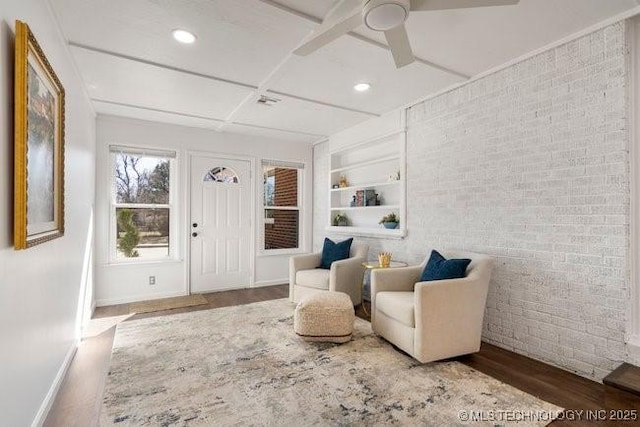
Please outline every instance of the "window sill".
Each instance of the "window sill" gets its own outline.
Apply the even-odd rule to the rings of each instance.
[[[256,256],[263,257],[276,256],[291,255],[295,255],[304,253],[308,253],[302,249],[298,248],[296,249],[282,249],[264,250],[260,250]]]
[[[158,259],[135,261],[111,261],[101,264],[104,267],[122,267],[143,265],[166,264],[176,264],[183,263],[185,259],[177,258],[164,258],[162,259]]]

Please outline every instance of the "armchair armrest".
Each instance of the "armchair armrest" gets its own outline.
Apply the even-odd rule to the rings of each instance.
[[[355,304],[360,304],[362,297],[362,285],[364,270],[362,263],[365,261],[365,257],[352,257],[343,260],[335,261],[331,264],[329,285],[331,291],[343,292],[349,295]]]
[[[419,280],[421,273],[424,267],[421,265],[397,268],[386,268],[373,269],[371,272],[371,297],[373,302],[375,298],[375,294],[379,292],[390,291],[412,291],[416,282]]]
[[[289,260],[289,297],[292,302],[294,301],[294,290],[296,283],[296,273],[301,270],[313,269],[319,266],[321,262],[321,253],[312,253],[301,255],[291,256]]]
[[[443,280],[416,283],[414,293],[416,323],[415,346],[415,353],[423,356],[424,360],[436,360],[443,357],[450,357],[450,354],[465,354],[479,350],[485,308],[489,282],[480,278],[466,277],[467,278]]]
[[[290,258],[290,268],[296,271],[300,270],[304,270],[313,269],[319,267],[321,262],[321,253],[310,253],[312,254],[307,254],[292,256]]]
[[[289,260],[289,280],[290,288],[295,285],[296,279],[296,275],[297,271],[317,268],[321,262],[321,253],[312,253],[301,255],[291,256]]]
[[[419,279],[424,266],[422,265],[389,269],[384,268],[371,270],[371,324],[376,332],[376,297],[378,292],[397,291],[412,291],[415,284]]]

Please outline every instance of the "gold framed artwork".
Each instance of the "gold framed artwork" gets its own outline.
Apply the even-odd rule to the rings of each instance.
[[[64,232],[64,143],[65,93],[63,87],[27,24],[16,20],[15,53],[15,100],[14,125],[15,129],[14,164],[14,246],[15,250],[24,249],[63,236]]]

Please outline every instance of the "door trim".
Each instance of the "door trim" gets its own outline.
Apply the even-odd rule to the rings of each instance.
[[[185,233],[186,261],[187,294],[191,294],[191,246],[190,241],[191,227],[191,200],[192,190],[191,179],[193,159],[196,157],[201,158],[224,159],[249,162],[250,174],[250,221],[249,264],[249,288],[255,288],[256,230],[256,179],[257,175],[255,169],[256,161],[255,157],[244,156],[225,153],[201,151],[187,151],[188,162],[187,173],[187,196],[185,230],[182,231]]]

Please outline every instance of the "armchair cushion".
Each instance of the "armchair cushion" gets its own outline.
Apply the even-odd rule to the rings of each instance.
[[[382,313],[391,318],[396,320],[409,327],[414,328],[415,326],[415,319],[414,292],[381,292],[376,295],[376,308]]]
[[[431,255],[424,269],[420,278],[421,282],[427,281],[462,278],[465,277],[467,267],[471,263],[471,259],[446,259],[437,250],[432,250]]]
[[[318,289],[329,290],[330,276],[330,271],[325,269],[315,268],[316,269],[305,270],[301,270],[296,272],[296,284],[301,286],[310,287]]]
[[[353,241],[353,237],[341,242],[336,243],[329,239],[325,238],[322,252],[320,268],[325,269],[331,269],[331,264],[335,261],[346,259],[349,257],[351,245]]]

